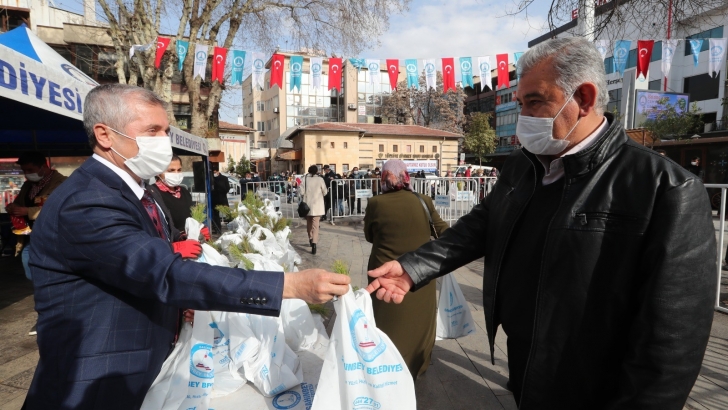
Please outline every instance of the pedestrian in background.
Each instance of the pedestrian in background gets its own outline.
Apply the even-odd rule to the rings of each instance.
[[[344,208],[343,203],[345,196],[348,192],[347,186],[345,182],[340,174],[336,174],[335,176],[333,189],[331,189],[332,193],[332,207],[336,212],[333,214],[336,216],[344,216]]]
[[[6,207],[8,214],[15,219],[16,223],[22,223],[28,227],[28,234],[18,235],[18,242],[16,246],[16,255],[19,251],[25,274],[28,280],[32,280],[31,272],[28,264],[31,245],[31,234],[35,221],[38,217],[46,200],[51,193],[67,179],[67,177],[50,168],[43,154],[32,150],[21,155],[16,162],[21,167],[26,179],[14,201]],[[29,332],[31,336],[37,334],[37,325],[33,325]]]
[[[415,194],[412,190],[405,163],[397,159],[387,160],[383,167],[381,183],[382,195],[369,199],[364,220],[365,239],[373,245],[367,268],[372,270],[411,251],[428,242],[432,234],[429,220],[431,215],[437,236],[441,235],[448,226],[440,217],[428,196]],[[388,335],[401,354],[413,378],[425,372],[430,362],[431,353],[435,342],[437,301],[436,296],[436,280],[431,282],[409,296],[399,305],[386,303],[376,298],[371,299],[377,327]]]
[[[325,215],[324,198],[327,194],[327,190],[323,178],[318,175],[318,167],[312,164],[308,169],[308,174],[304,176],[300,188],[300,195],[305,203],[309,206],[310,211],[306,217],[307,223],[307,232],[313,255],[317,254],[317,245],[319,237],[319,227],[321,216]]]
[[[227,195],[230,189],[229,181],[227,177],[221,174],[218,169],[213,169],[212,203],[213,207],[212,211],[213,219],[213,231],[218,234],[221,234],[221,213],[215,208],[220,205],[229,206]]]
[[[323,175],[322,175],[324,182],[325,186],[327,189],[327,193],[324,199],[325,209],[324,218],[332,206],[332,201],[331,182],[334,178],[336,174],[331,170],[329,164],[323,166]]]

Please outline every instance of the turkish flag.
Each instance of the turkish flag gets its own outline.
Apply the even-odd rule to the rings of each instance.
[[[508,54],[500,54],[496,55],[497,62],[498,84],[497,89],[504,88],[509,88],[510,84],[509,74],[508,59]]]
[[[397,86],[397,82],[399,74],[399,64],[398,59],[387,59],[386,62],[390,83],[392,90],[396,90]]]
[[[270,88],[277,84],[281,89],[282,87],[283,72],[284,66],[285,56],[280,54],[273,54],[272,58],[271,67]]]
[[[442,58],[443,87],[443,92],[446,93],[450,89],[456,90],[455,82],[454,58]]]
[[[224,48],[218,47],[214,47],[213,59],[213,63],[211,76],[211,80],[213,83],[216,79],[221,83],[223,83],[227,50]]]
[[[155,68],[160,68],[161,60],[164,54],[170,43],[170,38],[158,37],[157,39],[157,43],[155,61]]]
[[[342,62],[342,58],[329,58],[328,63],[329,70],[328,81],[328,91],[335,88],[339,93],[341,90],[341,82]]]
[[[645,77],[643,78],[647,78],[648,71],[654,44],[654,40],[638,40],[637,44],[638,54],[636,76],[638,79],[641,73]]]

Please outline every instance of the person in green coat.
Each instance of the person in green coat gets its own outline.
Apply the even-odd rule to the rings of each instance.
[[[380,183],[382,195],[369,198],[364,220],[366,240],[373,244],[368,264],[368,271],[377,268],[386,262],[396,259],[403,254],[415,250],[430,240],[431,234],[428,216],[418,197],[410,188],[410,180],[404,161],[392,159],[385,163],[382,170]],[[432,350],[435,342],[437,301],[436,296],[436,281],[409,295],[401,304],[390,304],[372,297],[374,315],[377,327],[388,335],[404,358],[413,379],[424,373],[429,365]],[[420,194],[428,209],[438,236],[448,227],[436,211],[430,198]]]

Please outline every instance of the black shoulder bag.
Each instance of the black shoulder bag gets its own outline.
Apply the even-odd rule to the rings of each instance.
[[[438,235],[434,225],[431,213],[425,202],[422,198],[418,193],[413,191],[414,194],[416,195],[425,211],[426,214],[429,222],[431,236],[435,238],[436,239],[438,239]]]
[[[308,215],[310,211],[310,207],[304,202],[303,197],[299,203],[297,211],[299,216],[299,217],[303,218],[307,216]],[[304,178],[304,187],[306,184],[306,177],[308,176],[307,174]],[[305,188],[308,189],[308,187]]]

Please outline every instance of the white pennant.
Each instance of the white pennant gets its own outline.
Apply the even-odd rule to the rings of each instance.
[[[726,47],[728,44],[728,38],[711,38],[709,45],[709,70],[708,74],[713,78],[713,72],[717,76],[722,69],[725,62]]]
[[[133,45],[130,49],[130,59],[133,58],[134,54],[137,52],[143,52],[148,50],[152,45],[152,43],[144,45]]]
[[[365,61],[369,74],[370,84],[380,84],[381,81],[380,76],[380,59],[366,59]]]
[[[207,63],[208,49],[208,45],[204,44],[196,43],[195,46],[193,78],[199,75],[204,82],[205,76]]]
[[[490,60],[490,56],[485,56],[483,57],[478,57],[478,65],[480,74],[481,86],[481,91],[484,91],[486,84],[490,90],[492,87],[492,78]]]
[[[675,52],[677,48],[678,40],[676,39],[669,39],[663,41],[662,48],[662,61],[661,65],[662,73],[663,78],[668,78],[671,69],[671,65]]]
[[[427,59],[423,60],[425,76],[427,89],[436,89],[437,87],[436,81],[437,81],[436,69],[435,60],[433,59]]]
[[[610,46],[610,41],[608,40],[595,40],[595,45],[597,49],[601,55],[603,60],[606,58],[606,55]]]
[[[252,52],[252,77],[253,87],[257,86],[264,90],[264,76],[266,71],[265,68],[265,54],[260,52]]]
[[[317,92],[321,88],[322,66],[324,60],[320,57],[311,57],[310,60],[310,77],[312,86]]]

